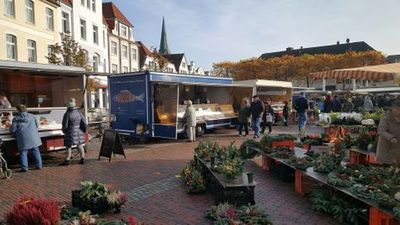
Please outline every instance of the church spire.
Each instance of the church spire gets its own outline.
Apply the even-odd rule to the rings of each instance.
[[[163,17],[161,38],[160,44],[159,53],[163,55],[168,54],[170,54],[170,51],[168,47],[167,36],[166,32],[165,23],[164,17]]]

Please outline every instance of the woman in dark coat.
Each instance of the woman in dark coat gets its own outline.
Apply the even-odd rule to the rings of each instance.
[[[82,114],[76,106],[75,98],[71,98],[68,103],[68,108],[63,118],[62,125],[62,130],[64,134],[64,144],[66,147],[66,157],[64,165],[69,165],[71,157],[71,147],[77,144],[80,154],[80,164],[84,164],[84,159],[85,155],[83,145],[85,143],[84,138],[84,132],[86,132],[87,126],[86,120]]]
[[[289,111],[288,102],[286,101],[284,101],[283,116],[283,122],[284,126],[288,126]]]
[[[242,131],[244,127],[245,132],[245,136],[247,136],[249,133],[248,125],[249,121],[250,113],[250,105],[248,100],[247,99],[243,99],[242,102],[239,112],[238,120],[239,124],[239,136],[242,136]]]

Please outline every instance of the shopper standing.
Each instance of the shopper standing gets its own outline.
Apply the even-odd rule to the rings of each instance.
[[[28,172],[28,160],[27,155],[29,150],[31,150],[35,161],[35,165],[36,169],[42,169],[42,161],[39,148],[42,144],[39,134],[38,129],[38,123],[36,119],[32,114],[28,113],[25,105],[19,105],[15,108],[17,108],[18,113],[13,119],[12,124],[10,128],[10,132],[14,134],[16,138],[20,156],[21,172]]]
[[[288,102],[286,101],[284,101],[283,116],[283,122],[284,126],[288,126],[289,111]]]
[[[374,110],[374,106],[372,101],[370,97],[368,96],[366,96],[364,100],[364,108],[366,112],[370,112],[370,111]]]
[[[71,98],[68,102],[67,106],[67,110],[63,117],[62,126],[62,130],[64,134],[64,144],[66,147],[66,157],[63,165],[69,165],[71,158],[71,150],[72,146],[77,145],[80,153],[80,164],[84,164],[85,160],[85,154],[83,144],[84,146],[84,134],[87,129],[87,123],[84,117],[78,108],[76,108],[76,102],[74,98]]]
[[[245,135],[246,137],[249,133],[248,125],[249,121],[250,111],[250,106],[249,102],[245,97],[242,101],[241,106],[239,112],[238,120],[239,126],[239,136],[243,136],[242,135],[243,128],[245,131]]]
[[[307,120],[307,115],[308,103],[305,97],[304,98],[304,93],[301,93],[300,97],[296,99],[295,103],[294,104],[294,109],[297,111],[298,115],[298,127],[300,132],[304,132],[305,134],[305,128]]]
[[[250,111],[252,118],[252,123],[254,131],[254,138],[258,138],[259,137],[261,118],[262,114],[264,110],[264,106],[257,95],[253,96],[253,101],[250,106]]]
[[[394,100],[391,110],[388,110],[385,115],[380,121],[378,131],[379,136],[377,150],[377,161],[384,164],[389,164],[400,163],[400,147],[399,143],[400,139],[400,100]]]
[[[271,101],[264,103],[264,109],[262,119],[263,117],[263,124],[261,132],[263,135],[267,126],[268,126],[269,131],[268,133],[269,135],[272,131],[272,127],[274,120],[274,111],[271,105]]]
[[[187,100],[186,105],[187,103],[187,106],[183,117],[185,121],[186,127],[186,131],[189,139],[188,142],[194,142],[196,139],[196,114],[195,109],[193,105],[191,100]]]
[[[325,98],[323,110],[322,112],[326,113],[330,113],[330,112],[334,111],[334,106],[333,101],[330,90],[327,94],[326,98]]]

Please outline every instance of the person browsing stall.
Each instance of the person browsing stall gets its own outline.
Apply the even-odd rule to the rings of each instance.
[[[243,127],[245,131],[245,135],[246,137],[249,133],[248,125],[249,121],[250,113],[250,105],[248,99],[244,98],[242,101],[239,113],[238,119],[239,125],[238,130],[239,128],[239,136],[242,136]]]
[[[66,147],[66,157],[63,165],[69,165],[71,158],[71,150],[72,146],[77,145],[80,153],[80,164],[84,164],[85,160],[85,154],[83,144],[84,146],[84,134],[87,129],[87,123],[84,117],[78,108],[76,108],[76,102],[74,98],[71,98],[68,102],[67,106],[67,110],[63,117],[62,126],[62,130],[64,134],[64,144]]]
[[[378,131],[379,136],[377,150],[377,161],[383,164],[389,164],[400,163],[400,104],[400,100],[395,100],[392,105],[391,109],[386,112],[385,116],[381,119],[379,124]]]
[[[16,138],[20,156],[21,172],[28,172],[28,150],[32,151],[36,169],[42,169],[42,160],[39,148],[42,144],[39,134],[38,129],[38,123],[36,119],[32,114],[28,113],[25,105],[18,105],[16,108],[18,113],[13,119],[12,124],[10,128],[10,132],[13,133]]]
[[[187,133],[189,139],[188,142],[194,142],[196,139],[196,114],[195,109],[191,100],[187,100],[186,102],[187,106],[183,117],[186,125]]]

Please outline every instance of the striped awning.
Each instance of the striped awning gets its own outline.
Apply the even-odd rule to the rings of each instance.
[[[373,66],[360,67],[354,68],[325,71],[314,73],[311,74],[314,79],[352,79],[363,80],[380,81],[397,80],[400,76],[400,63],[394,63],[392,64],[385,64]]]

